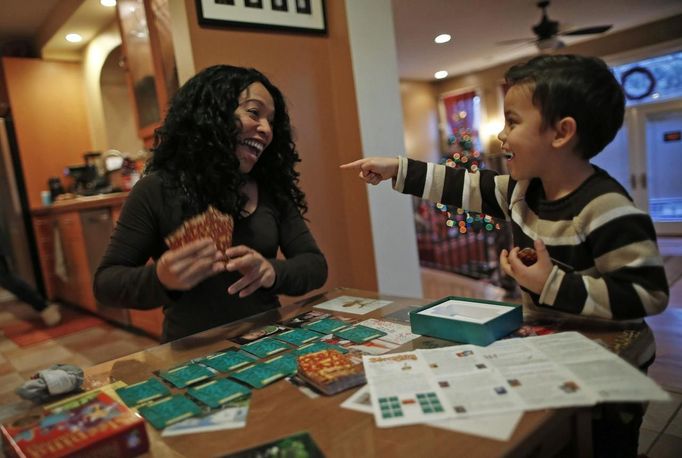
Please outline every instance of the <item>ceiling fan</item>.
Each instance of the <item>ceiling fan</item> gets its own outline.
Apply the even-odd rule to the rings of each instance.
[[[547,12],[550,0],[537,2],[537,7],[542,10],[542,20],[531,28],[536,37],[508,40],[496,43],[502,45],[525,43],[534,43],[540,51],[554,50],[562,48],[566,45],[558,36],[573,36],[580,35],[597,34],[605,32],[612,28],[612,25],[600,25],[560,31],[559,22],[549,19]]]

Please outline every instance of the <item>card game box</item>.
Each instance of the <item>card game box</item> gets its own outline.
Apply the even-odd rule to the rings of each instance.
[[[149,450],[149,443],[144,421],[131,410],[102,392],[90,392],[78,397],[56,409],[38,414],[24,416],[0,426],[5,454],[9,457],[30,458],[56,458],[68,456],[103,456],[115,458],[124,458],[137,456]]]
[[[409,312],[412,333],[434,337],[459,342],[485,346],[503,337],[519,328],[523,323],[522,306],[518,304],[453,296],[449,296]]]

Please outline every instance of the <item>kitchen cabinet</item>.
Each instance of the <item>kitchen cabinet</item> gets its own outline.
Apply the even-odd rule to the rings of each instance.
[[[145,147],[150,147],[153,141],[153,132],[161,124],[168,102],[177,90],[179,86],[172,41],[168,0],[118,0],[117,5],[118,21],[121,34],[126,74],[138,129],[138,136],[143,140]]]
[[[79,198],[33,209],[32,213],[34,231],[38,248],[41,271],[44,279],[47,295],[50,300],[63,302],[80,307],[109,320],[125,326],[132,326],[158,338],[161,334],[163,315],[161,308],[145,311],[107,307],[96,301],[92,287],[94,273],[105,250],[114,225],[118,218],[127,193],[114,194]]]

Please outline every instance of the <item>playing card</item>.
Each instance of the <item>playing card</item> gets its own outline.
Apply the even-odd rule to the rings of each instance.
[[[322,337],[324,335],[305,329],[293,329],[277,335],[276,334],[275,338],[282,341],[289,343],[293,345],[298,346],[309,343]]]
[[[249,344],[242,345],[241,349],[250,353],[260,358],[264,358],[289,349],[291,348],[287,344],[271,338],[265,338]]]
[[[270,365],[262,364],[257,364],[232,373],[230,377],[246,383],[255,388],[261,388],[269,384],[286,376],[287,374]]]
[[[164,239],[171,249],[176,249],[201,238],[211,238],[216,244],[218,250],[224,252],[232,245],[233,220],[232,216],[223,213],[219,211],[210,205],[206,211],[183,222],[181,226]]]
[[[187,386],[209,378],[213,376],[213,372],[201,365],[191,363],[170,369],[166,371],[160,371],[158,375],[162,378],[168,381],[178,388],[183,388]]]
[[[210,381],[206,383],[192,387],[187,390],[187,394],[211,408],[217,408],[230,401],[250,395],[251,391],[250,389],[240,384],[225,378]]]
[[[227,350],[214,353],[198,360],[199,363],[210,367],[220,372],[227,372],[237,369],[254,362],[254,358],[246,353],[241,352],[236,349],[227,349]]]
[[[157,379],[155,378],[150,378],[150,379],[131,385],[116,389],[116,393],[127,406],[134,407],[158,398],[170,395],[170,391],[167,386]]]
[[[386,336],[385,332],[361,325],[356,325],[333,333],[335,335],[344,339],[349,340],[355,343],[362,343],[379,337]]]
[[[201,408],[183,395],[179,394],[142,406],[138,409],[139,413],[150,423],[157,429],[162,429],[167,426],[187,418],[201,414]]]

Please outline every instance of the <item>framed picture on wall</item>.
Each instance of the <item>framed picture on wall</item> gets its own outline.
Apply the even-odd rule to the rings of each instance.
[[[325,0],[196,0],[197,13],[199,24],[203,26],[222,27],[242,27],[291,31],[318,34],[326,34]]]

